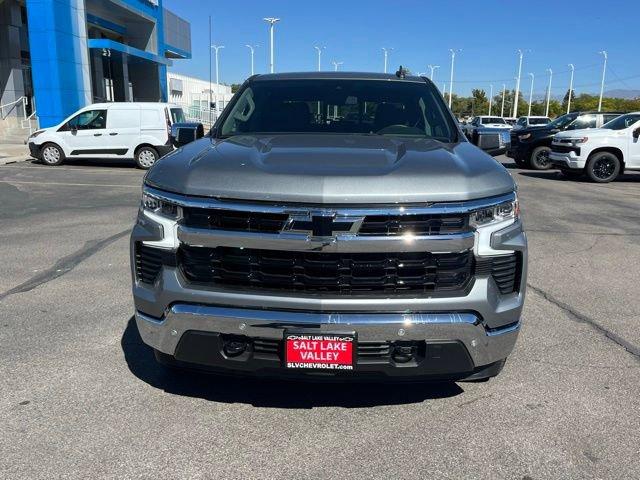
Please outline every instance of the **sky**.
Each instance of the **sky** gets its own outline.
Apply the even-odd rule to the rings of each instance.
[[[189,0],[163,0],[163,5],[191,23],[193,59],[174,61],[173,71],[205,79],[209,78],[209,41],[208,16],[213,18],[213,44],[224,45],[219,54],[220,78],[221,83],[241,83],[250,73],[249,49],[244,44],[259,44],[255,54],[255,72],[268,72],[269,36],[264,17],[278,17],[282,19],[275,27],[275,72],[317,70],[317,55],[313,45],[325,47],[322,57],[322,70],[333,69],[332,61],[344,62],[339,69],[347,71],[383,71],[383,47],[394,48],[389,55],[389,71],[394,72],[400,64],[416,73],[428,72],[428,64],[439,65],[434,78],[439,87],[450,78],[451,49],[462,49],[456,55],[454,74],[454,93],[466,95],[474,88],[483,88],[489,93],[491,83],[496,94],[504,84],[514,89],[518,68],[518,48],[524,51],[521,89],[528,95],[531,82],[529,72],[535,73],[534,96],[543,96],[549,80],[548,68],[553,69],[552,96],[563,96],[569,85],[569,62],[575,65],[575,89],[577,93],[598,93],[600,86],[603,58],[598,52],[606,49],[609,56],[605,89],[640,89],[640,11],[637,0],[556,0],[514,1],[498,0],[468,1],[397,0],[393,1],[367,0],[243,0],[232,2]]]

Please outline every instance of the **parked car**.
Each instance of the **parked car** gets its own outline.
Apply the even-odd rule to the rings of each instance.
[[[515,117],[504,117],[505,122],[511,126],[514,127],[517,121],[517,120]]]
[[[186,144],[166,157],[145,176],[141,205],[131,237],[131,261],[136,322],[143,341],[154,349],[160,363],[241,374],[313,378],[427,380],[483,380],[498,374],[516,342],[525,295],[528,247],[520,218],[515,181],[504,167],[465,139],[436,86],[427,78],[370,73],[316,72],[256,75],[245,82],[206,137]],[[344,118],[366,106],[372,117],[349,120],[326,118],[336,107]]]
[[[36,131],[28,138],[28,145],[32,156],[42,161],[45,165],[54,166],[60,165],[67,159],[99,158],[104,159],[134,159],[139,168],[148,169],[162,156],[173,150],[169,137],[171,124],[185,121],[184,113],[179,106],[165,103],[123,102],[93,104],[79,110],[57,125]]]
[[[475,130],[479,128],[499,128],[507,130],[513,127],[507,123],[504,118],[496,116],[476,116],[469,122],[465,125],[464,130],[468,138],[472,138]]]
[[[604,125],[599,129],[565,131],[554,135],[549,157],[552,164],[558,167],[565,176],[572,178],[576,178],[586,174],[592,181],[600,183],[610,182],[626,170],[640,170],[640,112],[636,112],[617,117]]]
[[[541,127],[551,123],[551,118],[544,116],[523,116],[519,117],[514,127],[514,130],[517,130],[525,128],[530,128]]]
[[[510,147],[507,151],[507,156],[513,158],[518,166],[539,170],[545,170],[551,168],[549,157],[553,136],[561,131],[600,127],[609,121],[619,116],[621,112],[603,112],[587,111],[585,112],[575,112],[560,116],[550,123],[542,127],[531,127],[511,131]]]

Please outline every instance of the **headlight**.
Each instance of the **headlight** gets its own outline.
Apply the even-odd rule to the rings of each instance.
[[[506,220],[515,219],[519,218],[519,206],[517,196],[515,200],[502,203],[497,205],[472,212],[470,216],[470,225],[475,228],[486,226],[502,222]]]
[[[142,196],[141,207],[144,210],[172,219],[177,219],[179,215],[179,209],[177,205],[171,203],[161,199],[145,191]]]
[[[582,137],[580,138],[574,138],[570,139],[571,142],[573,146],[584,143],[588,141],[588,137]]]
[[[530,138],[531,137],[531,133],[525,133],[527,134],[519,135],[518,134],[518,139],[521,140],[525,140]]]
[[[44,133],[44,130],[40,130],[31,134],[28,138],[31,139],[36,137],[42,133]]]

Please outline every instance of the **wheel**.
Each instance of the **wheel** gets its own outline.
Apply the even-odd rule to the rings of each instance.
[[[559,171],[561,175],[567,179],[572,180],[576,180],[582,177],[584,173],[582,170],[573,170],[564,168],[560,168]]]
[[[41,158],[44,164],[51,166],[57,166],[63,163],[65,158],[63,150],[57,145],[53,143],[48,143],[43,146],[41,153]]]
[[[550,148],[546,146],[541,146],[534,149],[529,162],[532,169],[537,170],[546,170],[551,168],[551,164],[549,160],[549,156]]]
[[[138,167],[142,169],[148,169],[153,166],[159,157],[157,151],[152,147],[147,146],[143,146],[136,150],[135,156],[135,160]]]
[[[617,177],[620,172],[621,164],[617,156],[608,152],[596,152],[590,156],[587,162],[586,169],[587,176],[593,181],[599,183],[607,183],[612,181]]]

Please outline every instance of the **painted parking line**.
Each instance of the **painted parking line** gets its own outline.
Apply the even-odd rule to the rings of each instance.
[[[23,184],[30,184],[44,186],[80,186],[103,187],[128,188],[132,188],[141,189],[143,184],[132,185],[114,184],[106,184],[84,183],[73,183],[51,182],[25,181],[1,180],[0,179],[0,183],[7,183],[16,185]]]
[[[80,166],[68,168],[69,167],[54,167],[54,168],[46,166],[30,165],[23,165],[21,161],[17,163],[8,164],[0,166],[3,168],[16,168],[24,170],[39,169],[48,170],[52,172],[61,171],[69,171],[87,173],[102,173],[106,172],[110,173],[127,174],[145,174],[142,170],[131,167],[108,167]]]

